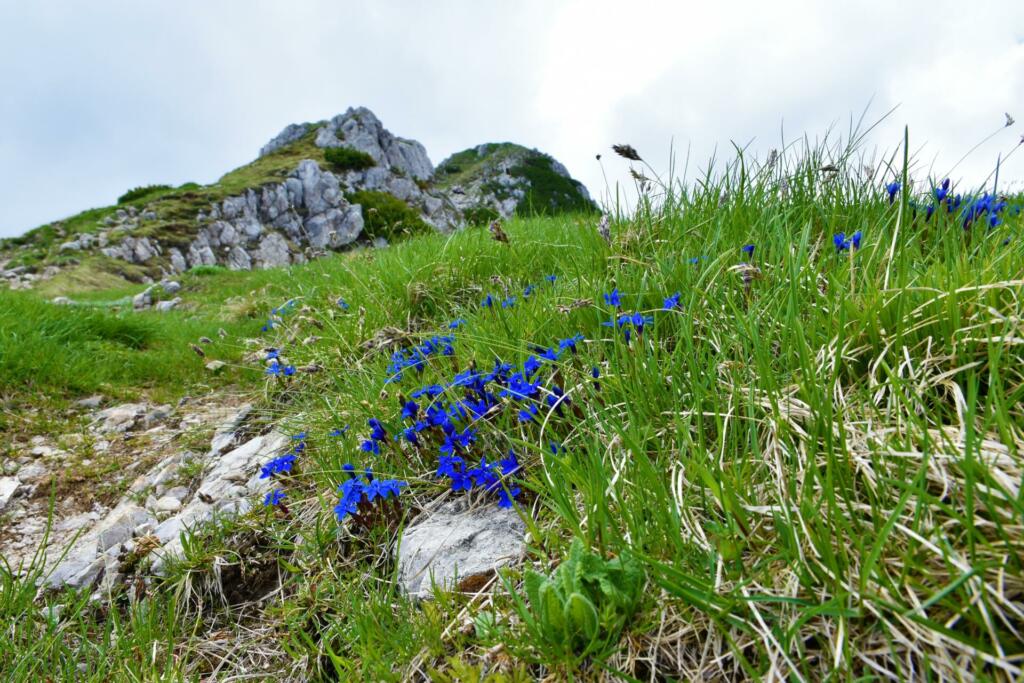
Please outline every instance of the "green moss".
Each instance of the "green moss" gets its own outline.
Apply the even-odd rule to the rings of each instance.
[[[324,158],[333,170],[343,172],[357,170],[364,170],[368,168],[373,167],[376,163],[372,156],[364,152],[346,147],[336,147],[324,149]]]
[[[421,218],[419,213],[404,202],[387,193],[372,191],[360,191],[347,196],[348,201],[361,206],[364,223],[364,232],[371,238],[382,237],[391,241],[407,236],[430,233],[430,226]]]

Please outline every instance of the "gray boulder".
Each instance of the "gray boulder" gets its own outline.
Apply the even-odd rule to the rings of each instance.
[[[400,584],[407,593],[418,598],[431,598],[434,584],[453,590],[462,580],[492,573],[501,567],[517,561],[522,557],[525,549],[525,524],[514,510],[498,508],[493,501],[472,505],[467,497],[460,497],[424,515],[404,530],[398,546],[398,576]]]

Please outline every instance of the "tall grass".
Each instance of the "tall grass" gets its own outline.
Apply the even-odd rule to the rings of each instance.
[[[286,675],[345,680],[425,679],[468,675],[590,680],[1019,678],[1024,660],[1024,504],[1019,487],[1024,471],[1024,362],[1020,217],[965,230],[958,214],[939,211],[926,222],[921,197],[886,198],[881,175],[865,175],[855,144],[784,149],[769,162],[738,158],[692,183],[643,180],[637,211],[614,222],[607,242],[590,217],[517,220],[506,225],[507,245],[478,230],[419,237],[385,250],[321,260],[283,275],[261,274],[260,297],[295,301],[262,338],[291,364],[321,371],[267,379],[263,409],[285,429],[309,433],[294,473],[275,482],[288,493],[286,508],[268,509],[195,538],[165,588],[179,595],[177,620],[203,618],[207,629],[232,633],[229,652],[204,648],[200,634],[183,642],[190,675],[253,667],[255,652]],[[390,436],[400,431],[399,400],[421,385],[447,382],[458,369],[492,367],[496,358],[520,365],[535,349],[579,333],[586,340],[544,371],[573,401],[562,413],[543,401],[536,421],[520,422],[511,406],[477,422],[476,458],[517,450],[523,469],[517,509],[530,528],[526,561],[477,594],[439,591],[433,603],[412,604],[394,582],[395,526],[337,525],[332,510],[346,462],[410,482],[400,501],[410,523],[419,509],[450,491],[437,471],[437,450],[387,444],[376,457],[360,450],[369,417],[381,419]],[[617,558],[643,569],[644,590],[615,642],[576,648],[530,636],[540,630],[522,584],[526,568],[551,576],[576,540],[599,558]],[[391,350],[447,330],[457,317],[453,355],[432,357],[424,369],[387,384]],[[281,574],[240,603],[223,603],[224,575],[253,576],[278,561]],[[649,314],[654,320],[627,342],[621,329],[605,325],[617,312],[603,297],[615,287],[622,293],[621,312]],[[861,230],[860,249],[837,251],[832,236]],[[883,173],[908,185],[908,157]],[[664,299],[678,290],[680,307],[664,311]],[[328,433],[349,424],[342,438]]]

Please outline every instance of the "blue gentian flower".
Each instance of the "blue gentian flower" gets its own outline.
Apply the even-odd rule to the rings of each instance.
[[[886,185],[885,189],[888,195],[889,204],[893,203],[896,195],[899,191],[901,187],[900,183],[898,181],[894,181]]]
[[[485,298],[484,298],[482,302],[482,306],[488,308],[493,308],[493,298],[491,294],[487,294]]]
[[[606,304],[617,308],[621,307],[621,295],[617,288],[615,288],[609,293],[604,293],[604,300]]]
[[[285,492],[280,489],[275,489],[272,491],[267,493],[264,499],[263,506],[278,506],[286,496]]]
[[[557,281],[557,276],[553,274],[552,274],[545,277],[545,280],[553,284]]]
[[[663,310],[672,310],[676,309],[680,307],[680,301],[681,293],[678,291],[670,296],[664,299],[663,306]]]
[[[368,425],[371,429],[371,433],[370,438],[376,441],[382,440],[386,438],[386,433],[380,421],[375,418],[370,418],[368,421]]]
[[[340,437],[344,435],[348,430],[350,426],[346,425],[342,428],[336,428],[329,433],[328,436],[333,437]]]
[[[516,296],[510,296],[501,302],[501,308],[514,308],[516,301]]]
[[[368,440],[364,440],[360,445],[360,450],[370,453],[374,455],[380,455],[380,442],[376,440],[370,439]]]
[[[275,348],[270,348],[266,350],[266,360],[273,360],[279,358],[279,350]]]
[[[560,350],[565,351],[571,351],[574,355],[577,351],[577,344],[584,340],[584,336],[581,334],[577,334],[573,336],[565,339],[559,340],[558,345]]]
[[[339,297],[336,302],[337,306],[344,311],[348,311],[350,307],[348,303],[341,297]]]
[[[536,356],[530,355],[524,363],[524,372],[527,377],[531,376],[537,372],[542,366],[542,364]]]
[[[402,419],[414,419],[418,413],[420,408],[418,404],[411,400],[405,402],[402,407],[401,414]]]
[[[950,179],[946,177],[939,187],[934,188],[933,193],[937,202],[940,203],[948,197],[950,185]]]
[[[531,403],[519,411],[518,416],[519,421],[524,423],[534,421],[534,417],[538,414],[538,409],[536,404]]]
[[[748,257],[753,255],[755,248],[755,244],[746,244],[741,248],[741,252],[748,256]]]
[[[523,295],[524,298],[528,298],[532,295],[536,288],[532,285],[528,285],[524,290]]]
[[[260,479],[268,478],[275,474],[283,473],[287,473],[292,470],[296,457],[294,453],[288,453],[273,459],[261,467]]]
[[[464,318],[459,318],[449,323],[448,329],[454,330],[466,324],[467,322]]]

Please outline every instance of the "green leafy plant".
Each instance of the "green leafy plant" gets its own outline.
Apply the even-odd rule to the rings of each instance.
[[[368,168],[373,167],[376,163],[373,157],[367,153],[347,147],[335,147],[325,149],[324,153],[324,157],[328,164],[337,171],[364,170]]]
[[[581,657],[617,642],[622,630],[637,608],[644,579],[643,572],[635,561],[618,557],[608,560],[586,549],[581,541],[577,538],[571,546],[568,557],[549,577],[531,570],[526,573],[524,586],[529,606],[518,600],[517,607],[524,624],[537,641],[559,651],[567,658]]]

